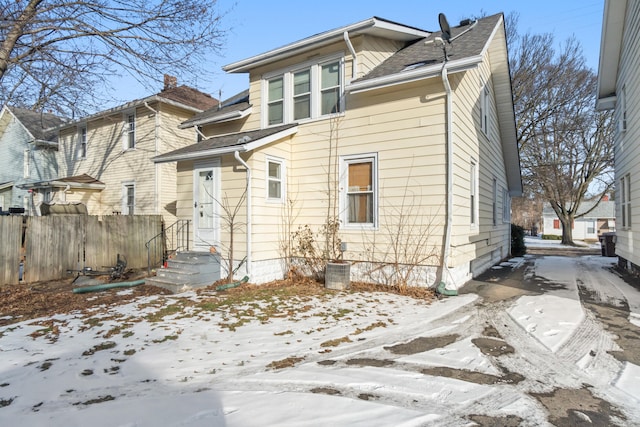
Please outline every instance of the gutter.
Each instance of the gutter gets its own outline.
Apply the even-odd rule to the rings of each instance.
[[[159,203],[159,194],[160,190],[159,177],[159,164],[155,162],[154,167],[154,207],[156,214],[160,214]],[[157,111],[150,107],[146,100],[143,105],[149,110],[154,113],[155,126],[154,143],[155,147],[154,156],[157,156],[159,153],[159,115]]]
[[[377,78],[369,79],[349,84],[345,90],[353,94],[396,85],[441,76],[441,66],[437,64],[435,65],[422,67],[415,69]],[[449,62],[447,64],[448,73],[453,73],[465,71],[477,68],[478,64],[482,62],[482,56],[478,55],[465,58],[460,60]]]
[[[252,181],[251,169],[247,163],[240,157],[239,151],[234,151],[234,157],[246,170],[246,183],[247,187],[246,200],[246,212],[247,222],[246,229],[247,233],[246,240],[246,274],[250,276],[252,265],[251,249],[252,245],[252,216],[251,179]]]
[[[237,120],[245,117],[252,113],[252,107],[250,106],[246,109],[222,114],[218,116],[211,118],[204,118],[200,120],[185,123],[178,125],[178,129],[184,129],[196,126],[211,124],[220,123]]]
[[[357,55],[355,50],[350,40],[349,36],[348,31],[344,31],[343,36],[344,39],[351,54],[353,59],[352,68],[352,78],[354,81],[357,77]]]

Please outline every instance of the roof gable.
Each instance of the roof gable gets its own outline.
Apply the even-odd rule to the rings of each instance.
[[[64,118],[49,113],[39,112],[17,107],[7,107],[6,108],[21,124],[35,140],[44,141],[55,142],[57,138],[57,133],[53,131],[49,130],[66,122]]]
[[[232,63],[223,67],[223,71],[234,73],[244,73],[254,68],[276,62],[333,43],[344,38],[345,33],[351,37],[361,34],[365,34],[407,42],[427,37],[430,32],[377,17],[372,18],[349,25],[326,31],[266,52],[249,58]]]

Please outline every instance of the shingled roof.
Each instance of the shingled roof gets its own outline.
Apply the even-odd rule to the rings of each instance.
[[[445,58],[442,46],[435,38],[442,38],[442,32],[437,32],[412,42],[394,54],[366,75],[351,82],[347,87],[347,91],[353,93],[391,84],[402,83],[432,77],[440,74]],[[465,70],[475,66],[483,60],[483,55],[497,28],[498,24],[502,19],[502,13],[475,20],[465,20],[458,26],[451,28],[452,43],[446,43],[447,61],[449,73]]]
[[[57,138],[57,132],[53,131],[48,131],[46,130],[65,123],[65,119],[50,113],[39,112],[17,107],[7,107],[11,112],[31,134],[36,140],[48,141],[55,142]]]
[[[236,133],[210,138],[195,144],[172,151],[152,158],[154,162],[159,163],[198,158],[235,151],[248,151],[255,148],[255,144],[260,145],[265,144],[275,139],[283,138],[296,132],[297,123],[250,131]]]
[[[173,87],[165,89],[158,93],[157,96],[186,105],[187,105],[200,110],[207,110],[218,105],[218,100],[209,95],[189,86],[181,85],[182,86]]]
[[[242,117],[249,109],[252,106],[249,102],[249,91],[248,89],[223,102],[219,105],[197,114],[190,119],[180,124],[181,129],[212,123],[237,119]]]

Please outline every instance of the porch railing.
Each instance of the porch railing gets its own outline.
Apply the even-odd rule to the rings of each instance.
[[[164,224],[161,232],[146,242],[148,267],[148,273],[150,276],[152,268],[164,265],[170,256],[178,251],[185,250],[189,251],[190,220],[179,220],[165,229]]]

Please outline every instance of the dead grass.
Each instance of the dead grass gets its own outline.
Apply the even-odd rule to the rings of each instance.
[[[294,314],[285,302],[291,301],[296,303],[295,312],[308,311],[313,306],[298,303],[318,299],[330,298],[336,295],[335,291],[327,290],[324,285],[308,278],[291,275],[291,278],[260,285],[246,284],[223,291],[216,291],[213,285],[196,291],[203,298],[201,302],[185,301],[166,306],[165,295],[170,294],[167,290],[153,286],[143,285],[130,288],[130,292],[122,293],[122,289],[112,289],[99,292],[74,294],[72,278],[29,285],[0,286],[0,327],[26,320],[79,311],[90,315],[88,310],[103,306],[103,313],[110,307],[126,303],[142,296],[159,295],[157,301],[150,305],[162,307],[160,311],[148,317],[148,321],[160,321],[166,316],[180,315],[187,307],[196,311],[230,311],[239,306],[248,306],[241,312],[233,312],[235,316],[251,316],[251,304],[261,303],[259,321],[265,321],[273,317],[286,317]],[[397,287],[357,282],[351,282],[351,290],[342,291],[346,294],[384,292],[402,295],[427,302],[435,300],[435,294],[431,289],[419,287]],[[87,320],[87,328],[98,326],[104,319]],[[346,315],[340,312],[336,315]],[[119,332],[114,330],[112,334]]]

